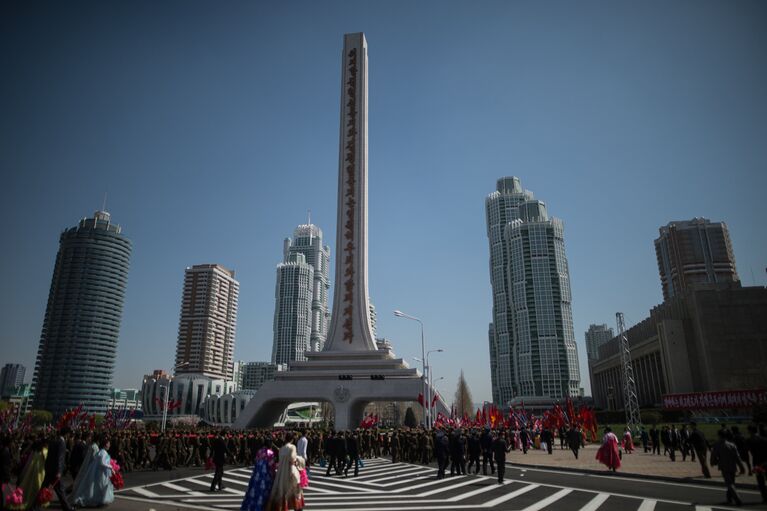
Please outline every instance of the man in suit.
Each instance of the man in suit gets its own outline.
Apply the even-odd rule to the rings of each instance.
[[[62,508],[65,511],[71,511],[71,507],[68,503],[61,486],[61,478],[64,474],[66,470],[66,458],[67,450],[66,445],[71,432],[69,427],[65,426],[60,429],[58,433],[49,443],[47,456],[45,462],[45,475],[41,487],[46,487],[50,486],[54,490]]]
[[[346,449],[348,456],[348,460],[345,465],[344,476],[347,477],[349,468],[354,464],[354,477],[358,476],[359,472],[359,442],[356,433],[347,430],[346,435]]]
[[[224,470],[224,465],[226,461],[228,453],[227,443],[222,430],[212,442],[212,459],[215,467],[215,471],[210,490],[211,492],[215,491],[217,486],[219,491],[223,489],[222,481]]]
[[[498,481],[499,484],[503,484],[504,480],[505,470],[506,453],[510,452],[510,447],[506,439],[505,431],[501,431],[497,435],[492,444],[492,449],[497,467]]]
[[[578,459],[579,450],[581,443],[581,438],[582,436],[580,431],[575,425],[571,425],[569,432],[567,433],[567,437],[569,445],[576,459]]]
[[[652,454],[660,455],[660,433],[655,424],[653,426],[650,430],[650,437],[652,445]]]
[[[482,465],[483,475],[487,475],[487,467],[489,462],[491,470],[491,475],[495,473],[495,468],[493,458],[492,446],[493,438],[489,426],[486,427],[480,439],[480,443],[482,451]]]

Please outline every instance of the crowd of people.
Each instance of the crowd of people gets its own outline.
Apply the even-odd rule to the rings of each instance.
[[[310,470],[318,470],[331,477],[356,477],[365,458],[388,457],[393,462],[428,464],[436,462],[438,478],[471,474],[496,475],[499,483],[504,481],[507,453],[518,450],[523,456],[531,449],[541,449],[550,454],[558,441],[560,449],[569,449],[576,459],[587,438],[577,426],[552,431],[546,428],[530,430],[524,427],[512,430],[476,427],[464,428],[458,427],[382,429],[371,428],[346,431],[311,429],[300,431],[263,429],[244,432],[199,428],[170,430],[165,433],[134,429],[95,432],[84,430],[73,432],[66,426],[52,433],[31,432],[0,435],[0,481],[3,491],[0,509],[37,509],[46,505],[55,495],[64,510],[82,507],[100,507],[112,502],[114,473],[138,470],[169,470],[179,467],[204,467],[215,470],[210,491],[221,491],[224,465],[255,466],[242,510],[303,509],[303,488],[308,482]],[[767,430],[752,425],[746,439],[735,426],[720,429],[718,440],[711,444],[693,422],[678,428],[672,426],[631,432],[626,428],[620,439],[607,427],[596,457],[611,470],[619,470],[623,455],[633,453],[636,438],[646,453],[667,455],[674,462],[679,451],[683,460],[699,461],[704,477],[710,477],[709,463],[719,468],[726,484],[728,501],[738,504],[740,500],[734,485],[736,470],[755,475],[763,498],[767,501],[764,473],[767,462]]]

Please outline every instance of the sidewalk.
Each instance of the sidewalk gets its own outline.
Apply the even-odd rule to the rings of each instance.
[[[668,456],[656,455],[644,453],[641,447],[631,454],[623,453],[621,466],[617,471],[616,475],[672,480],[704,484],[724,484],[720,473],[716,467],[709,467],[712,476],[711,480],[704,478],[698,461],[692,462],[689,457],[683,463],[681,455],[677,450],[676,462],[672,462]],[[576,461],[571,450],[560,450],[558,445],[550,456],[546,451],[538,450],[529,450],[526,455],[519,451],[513,451],[507,455],[507,462],[518,466],[592,472],[610,474],[606,467],[595,459],[599,444],[590,444],[579,451],[579,457]],[[756,488],[756,478],[745,474],[736,478],[736,484],[745,488],[751,487]]]

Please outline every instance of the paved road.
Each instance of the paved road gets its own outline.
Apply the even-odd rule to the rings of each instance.
[[[561,511],[711,511],[737,508],[725,506],[724,488],[685,483],[676,483],[587,474],[558,472],[553,470],[523,469],[508,465],[505,484],[499,485],[495,478],[478,475],[449,477],[441,480],[435,480],[436,470],[432,467],[402,463],[392,464],[388,459],[367,460],[358,477],[325,477],[324,472],[316,469],[312,472],[310,487],[305,490],[307,510],[370,511],[484,510]],[[215,511],[226,509],[239,509],[251,472],[247,467],[227,470],[224,478],[225,490],[211,494],[208,490],[213,473],[196,471],[185,477],[169,481],[146,483],[153,475],[155,481],[163,477],[163,473],[144,473],[139,476],[145,482],[120,491],[114,507],[118,509],[155,510],[197,509]],[[740,494],[750,509],[764,509],[757,492],[744,490]]]

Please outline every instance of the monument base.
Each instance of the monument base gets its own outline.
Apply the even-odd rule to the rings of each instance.
[[[294,401],[318,401],[331,403],[335,410],[334,426],[337,430],[356,429],[361,422],[364,409],[370,402],[383,401],[415,401],[424,390],[421,374],[415,369],[410,367],[400,358],[395,358],[389,350],[381,349],[376,351],[340,352],[335,351],[307,352],[307,361],[292,362],[288,371],[278,372],[274,381],[266,382],[248,403],[232,426],[237,429],[272,427],[286,407]],[[438,398],[435,410],[447,415],[449,411],[442,400]]]

